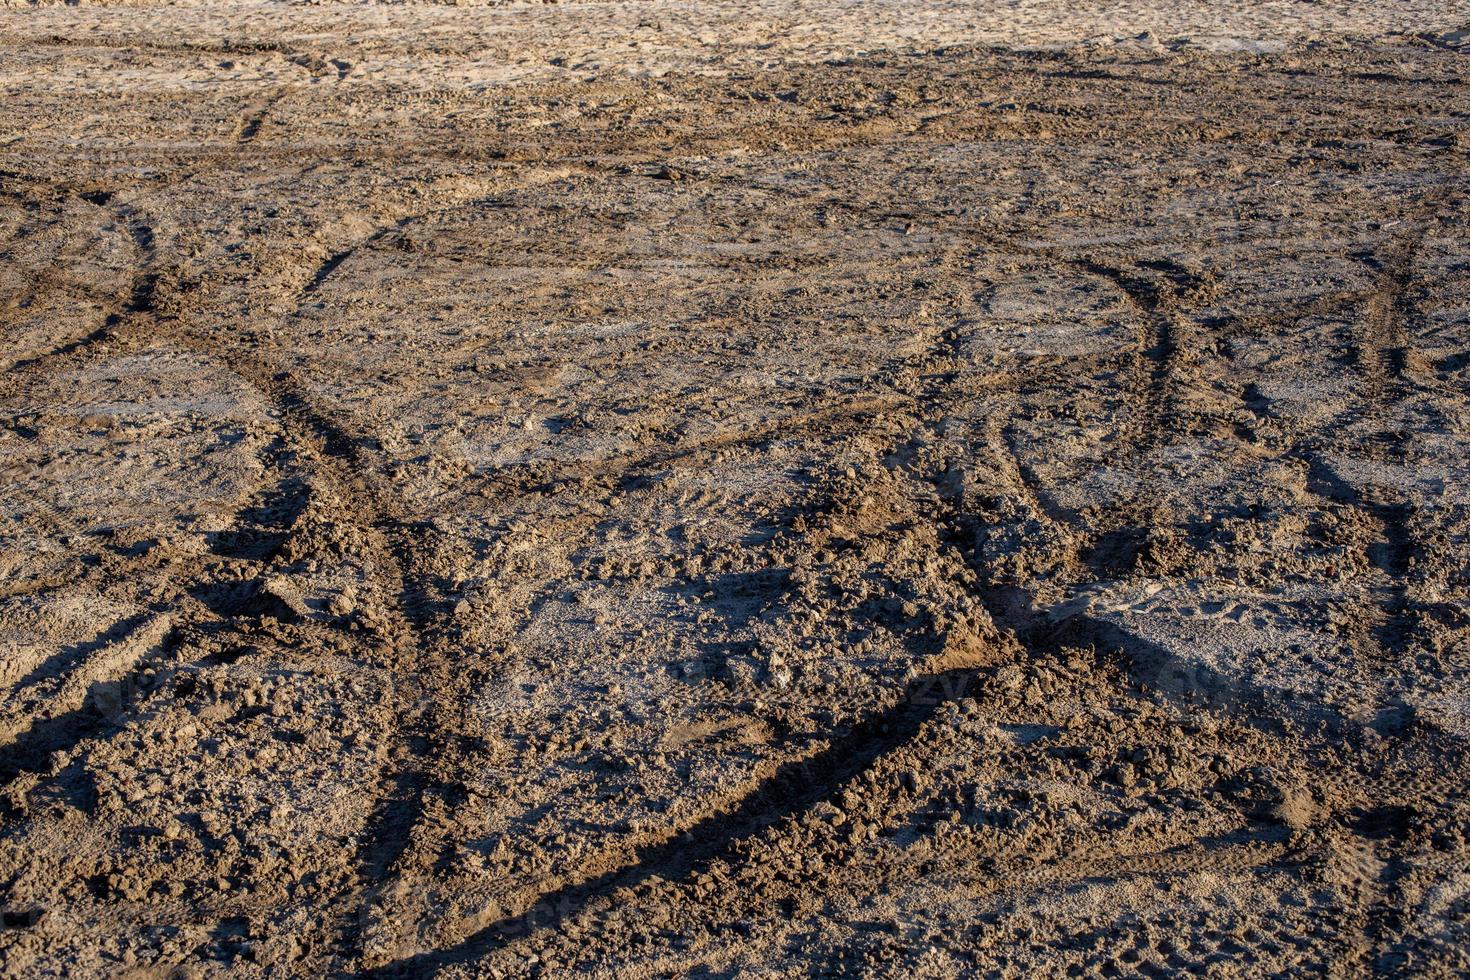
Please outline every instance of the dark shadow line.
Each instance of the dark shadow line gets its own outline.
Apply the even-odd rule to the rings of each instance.
[[[468,963],[495,951],[533,929],[556,928],[596,900],[616,890],[634,887],[655,877],[679,881],[730,852],[734,846],[838,793],[879,758],[911,740],[944,702],[967,696],[974,689],[977,671],[959,670],[927,675],[914,682],[896,704],[870,718],[814,756],[784,764],[740,800],[733,810],[712,814],[666,840],[639,848],[634,862],[588,880],[572,883],[541,895],[523,912],[502,918],[445,949],[419,953],[359,974],[371,978],[427,976],[451,965]]]
[[[77,662],[124,638],[153,618],[153,613],[145,612],[124,619],[114,624],[92,640],[66,646],[51,655],[15,683],[14,689],[24,688],[43,680],[69,665]]]

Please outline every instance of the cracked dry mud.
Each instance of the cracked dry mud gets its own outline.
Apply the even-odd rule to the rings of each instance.
[[[483,9],[235,3],[41,8],[0,13],[0,685],[0,971],[12,976],[459,976],[1452,975],[1469,970],[1470,510],[1470,26],[1452,4],[785,4],[650,1]]]

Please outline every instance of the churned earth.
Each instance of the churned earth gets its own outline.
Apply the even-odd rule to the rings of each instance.
[[[477,7],[145,2],[0,10],[0,971],[9,976],[767,976],[1458,975],[1470,963],[1470,15],[1451,2],[1012,3],[669,0]]]

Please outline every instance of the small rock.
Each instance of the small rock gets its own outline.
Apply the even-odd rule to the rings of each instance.
[[[335,616],[348,616],[356,609],[355,597],[350,589],[341,592],[332,598],[328,605],[328,612]]]

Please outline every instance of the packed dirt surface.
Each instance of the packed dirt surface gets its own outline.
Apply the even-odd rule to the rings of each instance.
[[[0,11],[0,968],[6,976],[733,976],[1453,975],[1470,969],[1470,13],[1447,2],[612,2],[547,6],[292,5],[59,6]]]

